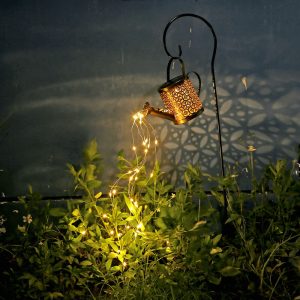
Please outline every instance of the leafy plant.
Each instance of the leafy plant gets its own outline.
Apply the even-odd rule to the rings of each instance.
[[[219,183],[213,191],[214,196],[218,199],[220,204],[223,205],[223,194],[217,191],[223,186],[227,188],[228,214],[227,226],[231,226],[231,234],[224,239],[224,243],[233,252],[242,275],[237,283],[241,292],[246,290],[248,295],[259,295],[263,298],[270,299],[292,299],[299,295],[299,252],[300,246],[299,217],[299,182],[292,175],[294,170],[289,170],[285,161],[281,160],[268,166],[259,183],[255,183],[250,194],[240,191],[236,174],[232,174],[224,179],[213,178]]]
[[[2,298],[50,299],[251,299],[259,297],[263,299],[296,299],[300,295],[299,284],[300,263],[299,256],[299,200],[300,190],[299,181],[293,177],[284,160],[268,166],[261,179],[251,178],[252,189],[250,193],[241,192],[238,182],[240,175],[235,168],[229,170],[226,178],[214,177],[202,173],[199,167],[188,165],[184,176],[185,186],[177,189],[166,182],[157,161],[148,171],[137,156],[134,161],[127,160],[121,151],[118,158],[119,178],[108,196],[101,194],[101,160],[96,141],[92,140],[84,151],[84,158],[81,166],[67,165],[74,180],[74,189],[80,193],[81,199],[67,201],[65,206],[53,206],[30,188],[27,197],[21,197],[16,230],[2,230],[0,250],[3,271],[1,277]],[[220,221],[220,210],[224,205],[224,188],[228,202],[226,227],[222,229]],[[212,188],[208,195],[203,186],[207,180],[211,180]],[[136,170],[133,178],[131,170]]]

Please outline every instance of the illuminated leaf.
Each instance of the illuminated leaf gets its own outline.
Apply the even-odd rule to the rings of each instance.
[[[113,258],[117,258],[118,256],[118,254],[114,252],[110,252],[108,256],[108,258],[113,259]]]
[[[105,262],[105,266],[107,271],[110,270],[112,262],[112,259],[108,259],[106,263]]]
[[[85,261],[80,262],[80,265],[84,266],[88,266],[92,265],[92,262],[88,260],[83,260]]]
[[[136,208],[131,200],[125,195],[124,196],[125,202],[128,208],[132,214],[136,214]]]
[[[75,209],[74,211],[73,209],[72,215],[76,217],[80,215],[80,213],[79,209]]]
[[[102,193],[103,192],[100,192],[96,194],[95,197],[97,199],[101,197]]]

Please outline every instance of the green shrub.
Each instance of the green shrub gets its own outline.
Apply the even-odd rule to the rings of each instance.
[[[41,197],[30,188],[28,196],[20,198],[20,203],[19,222],[15,230],[2,230],[0,250],[2,271],[0,281],[3,299],[150,299],[282,299],[296,299],[300,294],[299,286],[300,260],[299,205],[300,189],[299,182],[291,175],[284,161],[268,166],[260,182],[252,178],[251,194],[240,191],[238,182],[239,174],[234,170],[229,170],[226,178],[213,177],[207,174],[202,174],[199,168],[188,165],[184,175],[185,187],[176,190],[166,182],[157,161],[149,173],[138,158],[130,163],[120,152],[118,165],[120,169],[118,186],[114,185],[109,198],[101,195],[101,161],[96,142],[92,141],[85,150],[83,163],[78,167],[67,165],[73,177],[75,190],[83,196],[79,200],[69,200],[64,207],[53,207],[49,201],[41,201]],[[224,194],[225,190],[228,203],[226,226],[221,228],[220,207],[224,207]],[[208,180],[212,181],[211,197],[204,191],[203,183]],[[130,170],[138,169],[138,175],[132,181]]]

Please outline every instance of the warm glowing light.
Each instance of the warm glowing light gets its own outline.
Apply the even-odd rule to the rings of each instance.
[[[85,235],[86,234],[86,230],[84,230],[80,232],[82,233],[80,234]]]
[[[136,201],[135,200],[134,204],[138,209],[138,202]]]
[[[118,233],[118,237],[121,237],[122,235],[122,233]]]
[[[141,224],[140,222],[137,226],[138,229],[141,229],[143,226],[142,222]]]
[[[135,113],[133,116],[133,118],[136,122],[136,120],[140,120],[141,121],[144,117],[144,115],[140,112]]]
[[[126,229],[130,229],[130,226],[128,225],[127,224]]]
[[[107,214],[103,214],[102,216],[104,219],[108,218]]]
[[[124,260],[123,265],[124,268],[125,266],[126,268],[127,264]]]
[[[147,122],[146,118],[146,114],[144,110],[142,110],[132,115],[133,119],[131,129],[132,144],[131,148],[135,157],[134,164],[128,161],[129,165],[129,169],[126,174],[124,174],[117,179],[111,187],[111,189],[108,194],[110,198],[112,198],[117,195],[117,191],[115,188],[119,186],[118,183],[122,180],[127,180],[128,186],[128,197],[133,196],[135,192],[135,186],[136,182],[139,178],[138,175],[147,161],[147,158],[153,147],[155,157],[153,158],[156,159],[156,147],[154,147],[154,142],[156,146],[158,142],[155,136],[155,131],[151,124]],[[141,148],[140,145],[144,145]]]
[[[111,230],[110,233],[110,235],[114,235],[114,230]]]

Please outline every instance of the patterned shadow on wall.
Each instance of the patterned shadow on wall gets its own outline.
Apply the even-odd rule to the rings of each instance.
[[[286,158],[291,160],[296,158],[296,146],[299,142],[299,117],[300,105],[294,100],[299,91],[295,83],[276,83],[275,88],[266,80],[251,76],[246,77],[242,76],[233,77],[225,74],[222,81],[218,81],[217,86],[219,96],[224,158],[226,165],[238,162],[242,169],[246,168],[248,163],[248,154],[247,147],[251,145],[257,149],[254,155],[256,171],[260,171],[264,164],[279,158]],[[157,126],[157,130],[160,134],[160,158],[163,163],[164,170],[168,172],[173,183],[180,184],[183,173],[183,166],[188,163],[199,164],[203,171],[208,171],[214,174],[219,174],[221,169],[219,159],[217,124],[215,113],[215,105],[211,88],[201,92],[201,96],[205,109],[203,114],[186,125],[176,126],[161,120]]]

